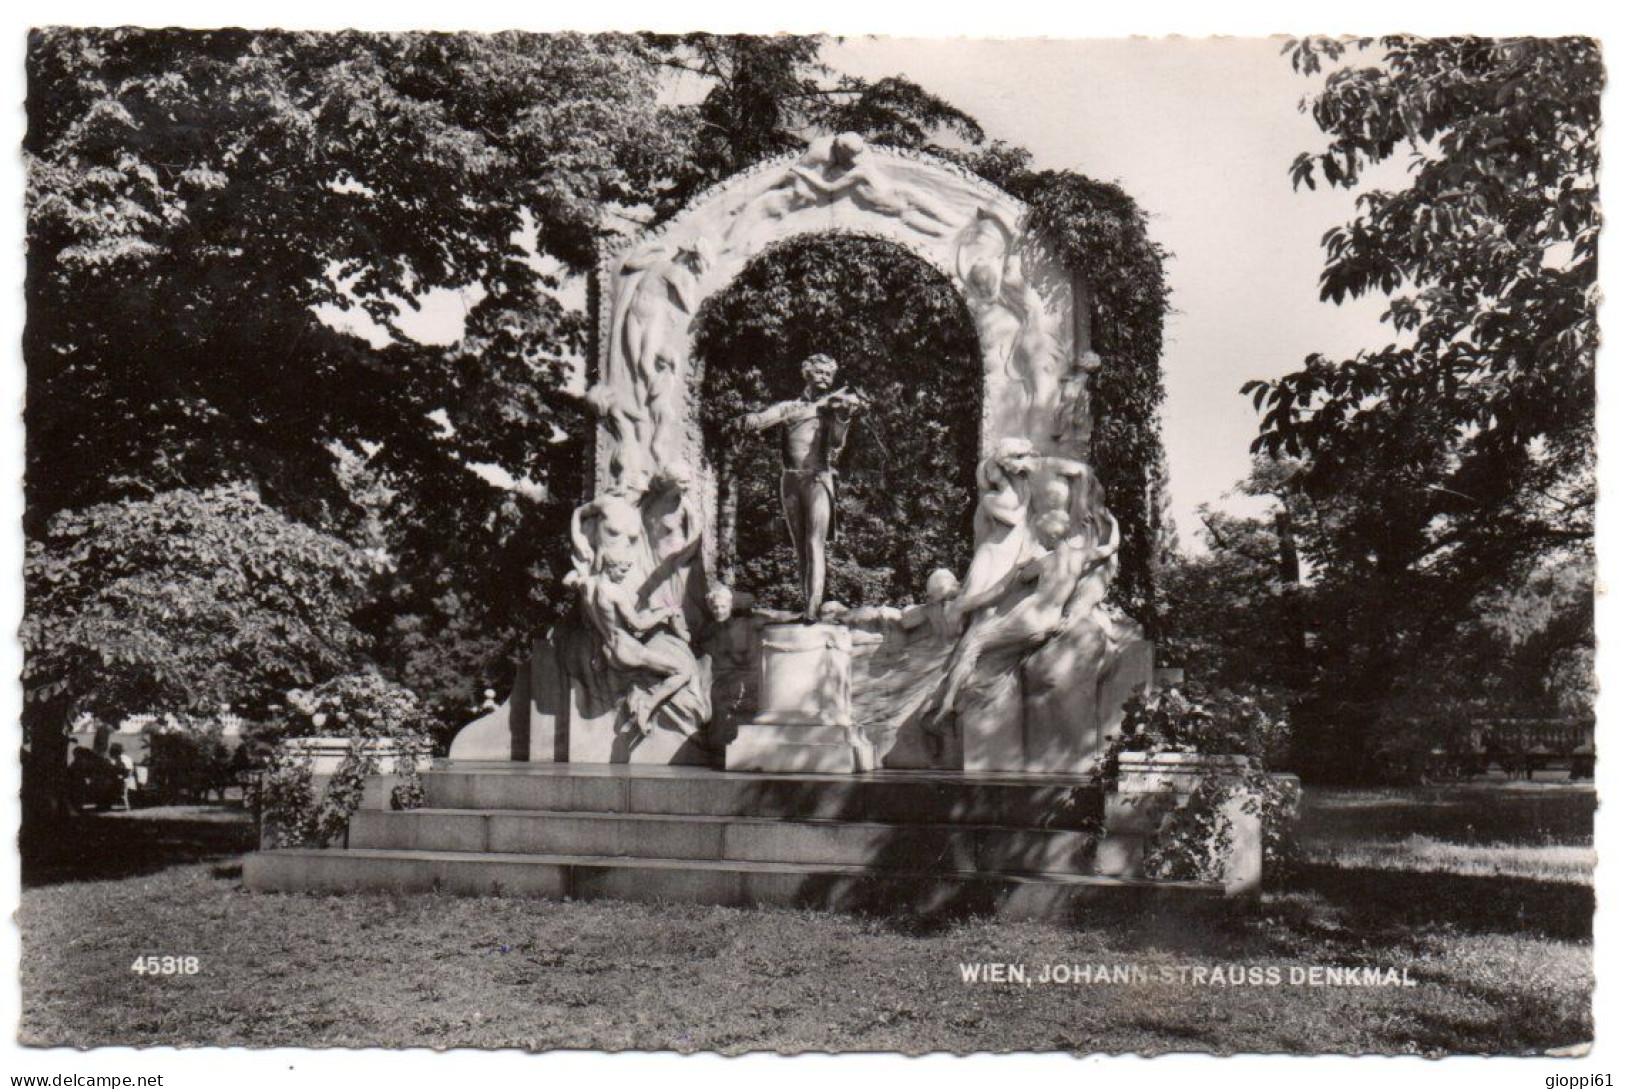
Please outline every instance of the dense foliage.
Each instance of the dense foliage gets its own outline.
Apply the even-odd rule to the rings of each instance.
[[[1191,680],[1134,696],[1125,704],[1121,738],[1114,741],[1113,752],[1170,752],[1253,757],[1261,766],[1278,767],[1286,753],[1291,735],[1285,709],[1268,690],[1247,686],[1232,689]]]
[[[388,637],[394,615],[416,615],[431,632],[448,626],[437,608],[451,583],[470,593],[477,624],[515,641],[547,603],[553,571],[543,546],[576,492],[579,416],[560,391],[584,338],[584,317],[559,299],[563,274],[591,267],[606,203],[636,201],[671,146],[654,97],[658,69],[640,42],[613,37],[48,29],[29,38],[26,524],[35,536],[56,512],[138,495],[249,480],[267,505],[324,531],[359,539],[368,518],[355,495],[357,476],[387,497],[374,531],[396,560],[387,606],[372,627]],[[425,344],[406,331],[415,307],[432,291],[459,291],[467,309],[462,325]],[[525,499],[470,475],[482,463],[531,486]],[[366,339],[335,326],[358,321]]]
[[[1307,492],[1298,486],[1304,468],[1298,461],[1259,458],[1240,491],[1275,499],[1276,510],[1268,516],[1245,518],[1204,511],[1206,553],[1181,557],[1162,572],[1169,620],[1167,651],[1193,675],[1218,685],[1263,685],[1294,709],[1295,769],[1322,779],[1384,779],[1413,774],[1438,754],[1482,745],[1486,724],[1501,719],[1581,719],[1588,715],[1595,686],[1592,617],[1593,568],[1587,553],[1558,550],[1501,584],[1493,583],[1447,616],[1430,615],[1440,597],[1410,601],[1404,594],[1426,590],[1422,579],[1385,580],[1335,567],[1334,539],[1360,511],[1363,494]],[[1393,641],[1402,639],[1409,652],[1396,656]]]
[[[246,488],[221,486],[200,491],[181,488],[146,499],[127,499],[58,512],[27,548],[25,563],[26,608],[21,632],[24,655],[25,720],[61,721],[85,711],[113,722],[133,711],[153,709],[213,710],[223,703],[260,710],[291,687],[313,683],[347,667],[365,643],[352,621],[376,562],[363,552],[272,510]]]
[[[389,798],[392,809],[420,808],[424,799],[419,759],[427,751],[432,720],[415,694],[370,670],[336,677],[309,690],[291,691],[289,701],[293,711],[284,734],[295,743],[278,746],[256,791],[255,802],[267,845],[277,847],[331,844],[345,833],[350,819],[362,803],[367,779],[380,773],[396,777]],[[316,780],[310,755],[299,748],[297,739],[310,737],[341,738],[350,742],[338,767],[323,783]]]
[[[853,427],[839,476],[839,535],[830,548],[829,597],[849,605],[903,603],[921,598],[928,573],[941,565],[962,573],[969,561],[980,426],[981,368],[975,329],[955,289],[933,268],[893,244],[862,236],[824,235],[792,240],[757,258],[729,287],[711,298],[696,321],[695,350],[705,367],[700,404],[707,444],[722,480],[719,552],[724,575],[768,604],[795,608],[796,560],[781,518],[777,436],[741,433],[737,423],[746,412],[801,394],[799,363],[818,351],[840,362],[838,382],[861,390],[872,402]]]
[[[1147,844],[1142,870],[1146,877],[1165,880],[1222,880],[1235,843],[1234,821],[1238,816],[1257,817],[1262,831],[1264,872],[1268,881],[1279,882],[1298,860],[1297,823],[1301,791],[1295,778],[1273,774],[1288,756],[1292,732],[1286,708],[1269,689],[1243,685],[1233,689],[1193,680],[1140,694],[1125,704],[1122,734],[1111,744],[1104,772],[1108,779],[1116,777],[1116,757],[1122,753],[1174,753],[1248,758],[1246,766],[1206,777],[1183,806],[1166,814]]]
[[[1524,646],[1569,655],[1589,638],[1595,468],[1594,357],[1597,343],[1598,131],[1602,69],[1597,43],[1583,39],[1393,38],[1349,43],[1314,38],[1289,45],[1295,69],[1312,75],[1331,65],[1322,90],[1305,103],[1329,139],[1323,151],[1301,155],[1291,168],[1295,184],[1357,186],[1374,165],[1409,154],[1406,188],[1360,192],[1356,218],[1326,233],[1322,296],[1333,302],[1380,291],[1395,343],[1340,362],[1312,355],[1300,371],[1245,387],[1264,412],[1256,449],[1294,459],[1273,490],[1314,520],[1301,524],[1304,561],[1313,576],[1317,679],[1308,717],[1324,735],[1356,736],[1453,701],[1483,704],[1505,696],[1518,671],[1499,666],[1483,674],[1487,648]],[[1532,599],[1522,588],[1561,572],[1570,586],[1551,607],[1562,614],[1520,623],[1550,636],[1509,641],[1493,633],[1497,602]],[[1525,675],[1544,686],[1544,668]]]
[[[288,692],[288,702],[292,711],[286,730],[287,737],[309,737],[335,735],[368,739],[402,739],[421,741],[426,737],[432,721],[413,690],[388,680],[372,669],[334,677],[309,689],[296,689]]]
[[[247,766],[234,760],[234,753],[225,743],[221,726],[217,720],[190,715],[171,718],[169,728],[149,730],[146,737],[147,778],[142,794],[164,804],[203,803],[213,798],[223,800],[226,788],[233,785],[236,771]]]
[[[675,127],[684,149],[656,206],[664,215],[675,211],[699,190],[761,160],[804,148],[812,134],[853,131],[883,145],[922,148],[948,136],[979,144],[984,132],[973,118],[909,80],[894,75],[873,81],[836,73],[819,59],[826,39],[820,36],[761,36],[696,34],[648,37],[666,67],[698,82],[705,90],[698,102],[673,108]]]

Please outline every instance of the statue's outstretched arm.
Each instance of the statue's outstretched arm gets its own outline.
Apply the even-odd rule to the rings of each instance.
[[[796,402],[782,402],[762,410],[746,415],[741,423],[747,430],[755,432],[765,430],[784,421],[796,406]]]
[[[814,188],[817,193],[827,196],[836,191],[840,184],[840,180],[833,182],[827,181],[818,173],[800,165],[794,165],[789,168],[791,173]]]
[[[1056,456],[1046,456],[1042,460],[1044,466],[1060,476],[1067,478],[1074,478],[1087,475],[1090,471],[1090,467],[1085,463],[1073,459]]]
[[[928,621],[933,606],[929,604],[913,604],[901,610],[895,621],[906,631],[911,631],[919,627]]]

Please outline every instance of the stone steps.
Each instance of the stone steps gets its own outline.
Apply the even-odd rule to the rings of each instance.
[[[696,767],[455,762],[424,773],[426,808],[407,811],[364,809],[353,816],[344,848],[264,851],[245,859],[244,884],[257,891],[442,891],[459,894],[621,899],[911,913],[995,914],[1019,918],[1072,919],[1085,908],[1202,907],[1224,901],[1218,885],[1143,882],[1102,874],[1096,846],[1103,810],[1102,790],[1086,780],[1055,776],[891,771],[850,774],[728,772]]]
[[[1096,836],[1087,831],[946,823],[893,823],[762,817],[558,811],[422,809],[410,811],[360,811],[351,820],[347,846],[366,849],[544,854],[863,866],[879,869],[946,872],[1088,873],[1093,867]]]
[[[957,823],[1051,829],[1096,829],[1103,816],[1103,795],[1098,785],[1054,776],[1022,780],[1010,776],[889,772],[848,775],[724,773],[704,769],[656,768],[616,772],[627,765],[506,765],[489,768],[448,767],[424,775],[426,805],[435,809],[564,811],[833,820],[887,823]]]
[[[1019,919],[1068,920],[1094,908],[1150,910],[1165,908],[1221,910],[1227,903],[1219,886],[1188,883],[1134,881],[1088,875],[905,871],[863,866],[750,861],[636,858],[581,855],[354,849],[292,849],[252,854],[245,859],[244,882],[255,891],[388,892],[618,900],[935,915],[980,914]]]

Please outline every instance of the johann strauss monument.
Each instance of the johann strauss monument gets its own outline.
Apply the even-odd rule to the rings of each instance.
[[[598,367],[588,398],[599,416],[594,493],[571,520],[579,619],[540,643],[509,707],[460,734],[452,758],[721,765],[731,770],[857,772],[883,767],[1070,773],[1088,770],[1133,688],[1150,680],[1150,650],[1134,624],[1105,606],[1118,533],[1085,457],[1092,425],[1088,380],[1097,366],[1073,277],[1031,229],[1022,204],[978,178],[925,156],[875,147],[847,134],[817,141],[804,154],[767,163],[716,188],[602,267]],[[797,556],[804,607],[798,616],[732,607],[734,594],[711,575],[717,489],[697,418],[698,376],[690,358],[690,325],[705,297],[723,288],[767,246],[797,234],[856,231],[902,244],[951,278],[975,320],[983,361],[981,443],[974,555],[966,572],[936,572],[926,601],[908,608],[849,610],[824,598],[826,543],[840,522],[839,462],[852,425],[863,413],[862,377],[821,354],[801,362],[805,393],[754,412],[741,423],[781,444],[783,517]]]
[[[729,179],[599,268],[597,360],[587,398],[597,417],[589,494],[570,519],[572,618],[532,645],[507,704],[461,730],[445,760],[423,774],[425,807],[392,812],[373,786],[338,849],[289,848],[252,855],[244,876],[253,889],[384,888],[897,909],[962,908],[1054,916],[1097,894],[1167,895],[1173,887],[1136,880],[1163,815],[1181,806],[1207,771],[1170,754],[1121,759],[1112,791],[1089,778],[1121,718],[1123,701],[1151,678],[1151,649],[1137,626],[1105,603],[1117,562],[1118,528],[1089,462],[1091,378],[1103,362],[1089,347],[1088,291],[1032,227],[1026,206],[983,180],[925,155],[876,148],[847,133]],[[950,279],[975,322],[982,360],[981,411],[972,556],[965,571],[935,570],[919,603],[853,609],[825,598],[826,548],[842,520],[842,451],[864,441],[864,375],[823,354],[793,361],[805,383],[799,397],[756,405],[736,424],[745,441],[780,444],[782,520],[799,562],[800,609],[762,610],[717,579],[718,479],[700,427],[701,373],[691,354],[691,327],[700,306],[773,243],[806,233],[858,232],[902,245]],[[1177,894],[1206,896],[1257,886],[1259,848],[1253,819],[1222,882],[1180,886]]]

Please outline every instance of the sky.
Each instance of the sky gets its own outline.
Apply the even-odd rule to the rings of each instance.
[[[1338,306],[1319,301],[1320,237],[1354,213],[1353,191],[1325,189],[1293,191],[1287,170],[1297,153],[1322,147],[1324,136],[1298,103],[1319,81],[1295,74],[1277,38],[923,41],[848,38],[825,56],[836,69],[869,78],[900,72],[977,118],[989,136],[1029,148],[1038,167],[1070,169],[1118,184],[1148,212],[1151,235],[1173,255],[1167,267],[1172,309],[1165,326],[1164,370],[1167,393],[1163,422],[1174,514],[1185,549],[1199,545],[1198,504],[1209,503],[1242,513],[1257,509],[1250,500],[1224,496],[1248,470],[1248,445],[1257,430],[1257,415],[1238,389],[1248,379],[1284,375],[1316,350],[1339,357],[1387,342],[1388,327],[1379,323],[1385,300],[1370,298]],[[1371,178],[1384,185],[1403,185],[1404,163],[1393,162]]]

